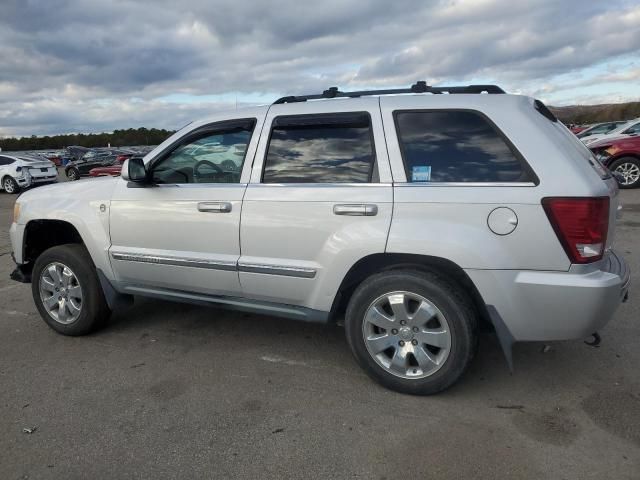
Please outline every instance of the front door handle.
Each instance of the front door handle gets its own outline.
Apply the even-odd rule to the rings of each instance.
[[[232,208],[232,204],[229,202],[198,202],[198,211],[202,212],[217,213],[227,213],[231,212]]]
[[[377,215],[378,209],[377,205],[373,204],[337,204],[333,206],[333,211],[335,215],[358,216],[373,216]]]

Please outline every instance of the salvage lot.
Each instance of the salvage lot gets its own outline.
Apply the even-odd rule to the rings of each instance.
[[[638,478],[640,467],[640,327],[636,287],[640,270],[640,190],[622,192],[625,214],[619,224],[616,248],[628,259],[633,272],[630,298],[603,332],[603,344],[594,349],[579,341],[553,344],[548,352],[539,344],[516,345],[514,353],[515,373],[510,376],[493,335],[482,335],[479,353],[465,377],[449,391],[434,397],[410,397],[387,391],[368,379],[351,358],[341,327],[303,324],[275,318],[151,300],[137,300],[133,308],[115,314],[108,328],[85,338],[68,338],[56,334],[41,321],[31,300],[30,287],[7,279],[12,268],[8,231],[15,197],[0,192],[0,478],[209,478],[214,477],[295,478],[425,478]]]

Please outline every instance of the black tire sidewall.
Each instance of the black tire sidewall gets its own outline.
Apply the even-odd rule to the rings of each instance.
[[[612,172],[620,165],[626,163],[632,163],[640,168],[640,160],[633,157],[623,157],[612,162],[609,168]],[[618,182],[619,187],[622,189],[631,189],[640,187],[640,179],[634,183],[630,185],[624,185]]]
[[[345,325],[347,339],[355,358],[369,376],[386,387],[402,393],[425,395],[437,393],[447,388],[457,381],[467,368],[475,352],[477,343],[476,316],[470,301],[457,286],[443,278],[427,272],[409,271],[399,271],[378,274],[364,281],[355,291],[350,301],[347,311]],[[433,302],[446,318],[451,334],[451,348],[448,358],[440,369],[430,376],[420,379],[405,379],[395,376],[376,363],[367,350],[362,333],[362,328],[365,312],[374,300],[383,295],[394,291],[409,291],[420,295]]]
[[[79,171],[76,169],[72,167],[67,170],[66,175],[69,180],[72,181],[78,180],[80,177]]]
[[[53,247],[42,253],[35,262],[32,273],[32,295],[37,308],[44,321],[53,329],[59,333],[72,336],[84,335],[102,326],[111,313],[106,302],[94,265],[89,254],[84,246],[74,244]],[[43,269],[52,262],[59,262],[69,267],[77,277],[82,289],[82,308],[81,313],[77,320],[67,325],[55,321],[47,312],[40,298],[39,288],[40,276]]]

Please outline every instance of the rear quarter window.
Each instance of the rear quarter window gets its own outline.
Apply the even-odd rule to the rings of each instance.
[[[431,110],[427,111],[394,111],[396,129],[408,182],[418,182],[441,183],[445,182],[482,183],[535,182],[535,176],[516,150],[485,116],[476,111],[442,110]]]

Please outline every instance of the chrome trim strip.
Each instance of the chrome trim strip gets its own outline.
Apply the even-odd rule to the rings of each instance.
[[[386,182],[388,183],[250,183],[248,187],[253,188],[282,187],[309,188],[325,188],[348,187],[387,187],[392,186],[392,183]]]
[[[242,272],[253,273],[277,275],[301,278],[314,278],[316,274],[316,270],[311,268],[299,267],[294,267],[275,265],[251,264],[242,264],[238,263],[238,270]]]
[[[172,257],[142,254],[133,254],[117,252],[111,252],[112,259],[121,261],[125,261],[156,264],[211,269],[230,271],[237,271],[237,266],[235,262],[228,262],[194,258],[176,257]]]
[[[535,183],[531,182],[400,182],[394,183],[394,187],[536,187]]]
[[[140,254],[134,254],[119,252],[111,252],[111,256],[114,260],[175,266],[180,266],[231,271],[241,271],[245,272],[286,276],[302,278],[314,278],[316,274],[316,270],[311,268],[283,266],[279,265],[249,264],[238,264],[234,262],[227,262],[212,260],[193,258],[160,256],[156,255]]]

